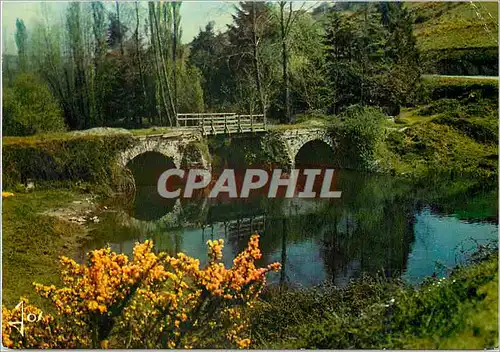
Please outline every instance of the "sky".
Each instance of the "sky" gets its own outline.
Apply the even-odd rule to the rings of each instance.
[[[234,6],[238,2],[226,1],[183,1],[181,8],[182,43],[189,43],[209,21],[215,21],[215,30],[224,30],[232,20],[231,14],[234,13]],[[16,29],[15,23],[17,18],[23,19],[28,30],[40,19],[41,9],[40,2],[16,1],[2,1],[2,31],[3,53],[15,54],[17,50],[14,37]],[[63,14],[67,2],[62,1],[58,2],[53,2],[49,5],[52,9],[50,13],[55,22]],[[147,2],[142,2],[142,6],[146,7]]]

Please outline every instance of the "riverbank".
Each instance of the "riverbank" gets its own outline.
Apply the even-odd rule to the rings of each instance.
[[[88,239],[88,233],[84,225],[88,221],[96,221],[98,209],[91,194],[78,191],[74,189],[59,189],[55,190],[41,190],[25,193],[16,193],[12,196],[2,200],[2,243],[3,247],[2,260],[3,280],[2,295],[3,303],[12,306],[18,304],[20,296],[25,296],[32,302],[39,304],[43,302],[33,289],[32,282],[35,280],[49,284],[59,284],[59,267],[58,260],[61,255],[74,257],[80,248],[82,242]]]
[[[252,313],[252,337],[256,340],[255,348],[260,349],[386,349],[487,349],[498,348],[498,255],[496,246],[482,248],[483,254],[467,265],[456,267],[448,278],[429,278],[418,288],[408,286],[397,280],[368,277],[357,280],[344,289],[325,287],[301,291],[267,292]]]
[[[413,215],[423,207],[428,207],[437,214],[449,215],[465,221],[498,223],[498,190],[496,180],[498,159],[496,105],[490,100],[470,100],[470,91],[465,99],[443,99],[404,111],[394,122],[383,119],[384,135],[379,144],[366,142],[361,136],[373,137],[372,142],[378,141],[378,137],[370,134],[353,134],[370,158],[375,155],[374,171],[405,177],[402,184],[396,176],[382,181],[373,179],[357,182],[350,175],[342,187],[345,203],[338,207],[325,210],[333,223],[344,219],[351,231],[335,226],[336,231],[321,239],[332,240],[322,259],[350,264],[361,258],[365,261],[365,269],[370,265],[389,270],[382,259],[388,257],[388,264],[399,255],[406,258],[413,240],[409,237],[398,237],[398,231],[413,236]],[[264,297],[254,315],[253,340],[262,348],[488,348],[496,345],[496,315],[497,259],[491,258],[455,271],[450,279],[428,282],[417,290],[398,281],[366,276],[341,291],[328,286],[320,290],[270,292]],[[18,303],[20,296],[27,296],[30,301],[42,307],[44,303],[32,289],[32,281],[59,285],[58,256],[77,257],[89,237],[87,223],[93,222],[99,209],[94,203],[92,194],[103,194],[112,173],[113,153],[127,146],[131,137],[125,136],[57,138],[53,140],[31,137],[8,140],[10,158],[3,158],[12,167],[15,160],[21,160],[19,168],[11,168],[10,181],[15,195],[3,200],[3,303],[10,307]],[[260,155],[261,143],[226,145],[227,140],[221,139],[209,145],[222,166],[228,160],[246,167]],[[300,231],[282,231],[294,243],[302,236],[314,241],[323,228],[317,213],[305,217]],[[27,193],[23,184],[26,174],[30,176],[64,178],[55,181],[35,182],[35,190]],[[123,231],[114,221],[108,228],[102,226],[101,231],[121,243],[112,230]],[[269,254],[285,242],[276,234],[267,245]],[[356,121],[349,131],[354,132],[360,127],[373,131],[369,126]],[[339,154],[355,160],[353,151],[345,149]],[[375,248],[385,255],[376,255],[374,251],[356,251],[367,247]],[[150,212],[150,204],[146,203],[144,212]],[[180,238],[179,229],[169,231],[178,233],[175,242]],[[157,235],[168,237],[167,230]],[[311,120],[303,126],[318,124]],[[327,117],[324,126],[331,122]],[[360,231],[353,235],[356,226]]]
[[[338,348],[473,349],[493,348],[497,346],[498,290],[498,262],[496,246],[481,246],[479,252],[469,260],[468,264],[454,269],[449,278],[428,278],[420,287],[412,287],[397,279],[388,279],[384,277],[363,276],[342,289],[327,285],[311,289],[283,291],[272,289],[265,291],[261,299],[252,312],[251,347],[261,349]],[[50,310],[34,291],[31,284],[34,280],[49,285],[60,285],[58,260],[59,255],[76,256],[80,241],[86,240],[85,224],[72,223],[68,219],[77,215],[62,211],[64,218],[57,217],[53,210],[76,207],[80,215],[91,209],[79,205],[88,204],[89,195],[78,191],[59,190],[55,191],[36,191],[24,194],[17,194],[4,200],[4,272],[3,303],[11,308],[17,304],[20,295],[27,296],[30,302],[44,309]]]

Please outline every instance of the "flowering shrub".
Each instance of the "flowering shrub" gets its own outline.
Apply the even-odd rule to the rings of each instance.
[[[24,335],[7,322],[21,320],[21,310],[2,307],[3,315],[2,336],[4,346],[13,348],[215,348],[248,347],[251,343],[247,328],[249,324],[247,309],[252,306],[264,286],[266,272],[280,270],[280,263],[275,263],[263,268],[257,268],[254,261],[261,257],[258,236],[254,235],[250,240],[247,248],[234,259],[232,268],[226,268],[221,264],[223,240],[208,241],[209,263],[202,269],[198,260],[179,252],[174,258],[163,253],[152,253],[153,244],[150,240],[135,246],[132,261],[125,255],[111,252],[109,248],[95,250],[89,253],[87,265],[80,265],[65,256],[61,258],[62,269],[61,276],[64,288],[34,284],[37,291],[55,305],[54,315],[43,313],[39,321],[24,324]],[[38,315],[41,311],[24,300],[24,315],[28,312]]]

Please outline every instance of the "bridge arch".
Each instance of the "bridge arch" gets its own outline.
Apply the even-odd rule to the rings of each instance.
[[[334,150],[330,144],[323,140],[318,139],[314,139],[303,144],[300,148],[295,155],[294,160],[294,166],[298,168],[315,168],[332,167],[335,157]]]
[[[335,152],[335,143],[333,139],[330,135],[326,130],[322,128],[316,129],[308,129],[287,131],[283,136],[288,152],[288,157],[290,162],[291,168],[295,167],[296,158],[299,152],[304,146],[316,141],[325,143],[326,145],[330,147],[333,152]]]
[[[131,148],[121,153],[119,157],[119,162],[121,167],[126,168],[130,161],[131,161],[140,155],[145,154],[149,152],[154,152],[158,153],[162,155],[166,158],[171,159],[173,163],[176,168],[180,168],[181,164],[182,156],[182,152],[179,147],[179,143],[175,141],[162,140],[150,139],[144,139],[146,140],[141,140],[137,143]]]

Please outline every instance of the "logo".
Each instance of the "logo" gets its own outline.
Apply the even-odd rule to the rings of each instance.
[[[157,188],[158,193],[161,197],[170,199],[179,197],[192,198],[194,194],[202,193],[209,198],[217,198],[222,195],[231,198],[248,198],[252,194],[266,195],[270,198],[282,197],[289,198],[341,198],[341,191],[331,191],[334,180],[334,169],[293,169],[288,172],[284,172],[280,169],[276,169],[271,172],[263,169],[248,169],[240,171],[232,169],[225,169],[215,178],[207,169],[195,169],[185,170],[172,168],[163,172],[158,179]]]
[[[29,314],[25,315],[24,310],[24,302],[19,302],[14,309],[15,310],[21,309],[21,321],[9,322],[8,321],[9,326],[11,326],[17,329],[21,335],[22,336],[24,337],[24,325],[25,319],[28,323],[32,323],[40,321],[42,318],[42,311],[38,316],[32,313],[27,313]]]

